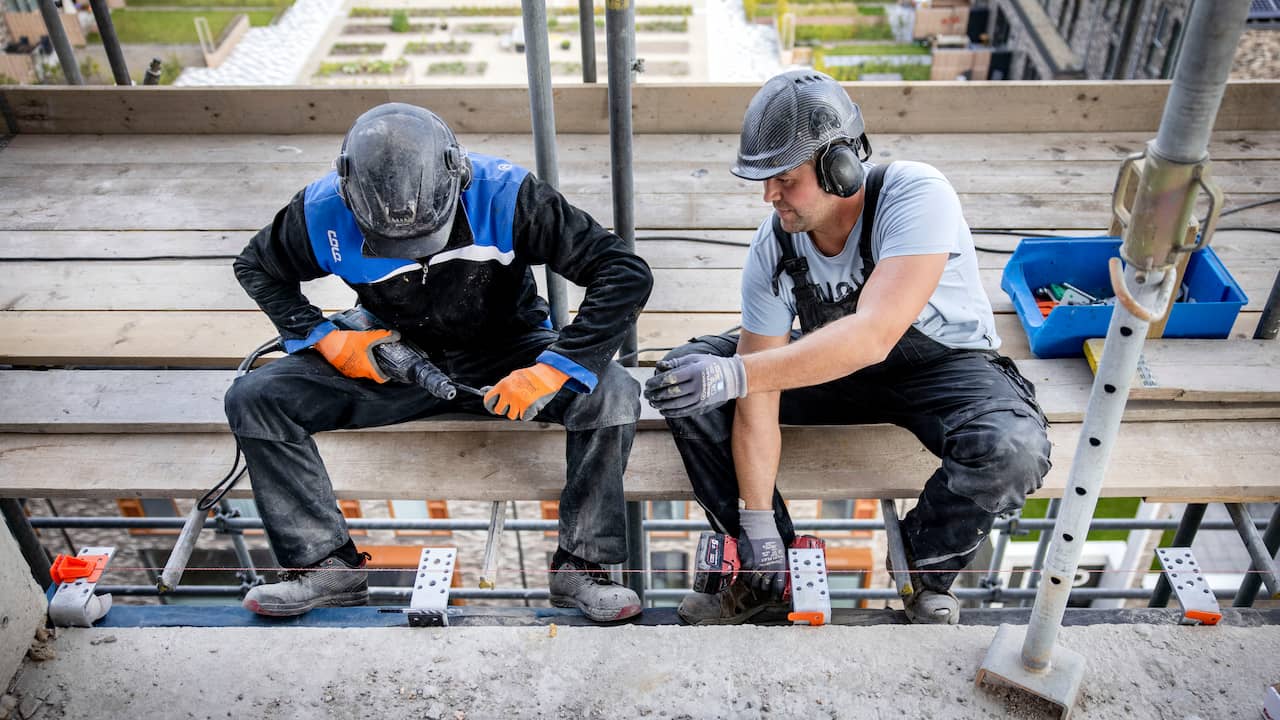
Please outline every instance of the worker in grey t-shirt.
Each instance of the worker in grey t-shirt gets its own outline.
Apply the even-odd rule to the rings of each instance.
[[[796,540],[793,524],[775,484],[781,449],[780,423],[813,425],[893,423],[912,431],[942,462],[901,524],[914,592],[903,603],[913,622],[957,623],[960,606],[949,588],[985,540],[996,517],[1020,508],[1048,472],[1050,445],[1032,387],[997,350],[1000,342],[979,276],[973,242],[954,189],[938,171],[926,164],[901,161],[875,167],[868,162],[871,152],[860,111],[840,85],[823,73],[801,68],[771,78],[749,103],[733,174],[763,183],[764,200],[775,208],[754,239],[744,268],[742,334],[703,337],[668,354],[646,385],[645,397],[667,417],[696,496],[716,530],[736,536],[743,571],[732,585],[717,594],[692,593],[679,605],[680,618],[694,624],[743,622],[779,602],[786,579],[786,548]]]

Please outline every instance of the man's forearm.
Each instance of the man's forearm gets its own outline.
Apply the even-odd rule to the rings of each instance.
[[[800,340],[781,347],[743,357],[747,375],[747,389],[752,394],[818,385],[843,377],[883,360],[897,339],[879,338],[876,329],[864,318],[855,314],[838,320]]]
[[[739,488],[739,495],[747,509],[763,510],[772,508],[772,501],[780,455],[781,439],[778,417],[778,395],[766,393],[743,398],[738,401],[732,432],[732,448]]]

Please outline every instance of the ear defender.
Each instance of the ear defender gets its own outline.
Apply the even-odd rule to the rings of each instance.
[[[335,161],[335,167],[338,178],[338,185],[337,190],[345,205],[349,208],[350,204],[347,200],[346,185],[350,167],[350,161],[348,156],[345,151],[345,139],[343,147]]]
[[[447,168],[458,175],[460,182],[460,190],[465,191],[469,186],[473,178],[473,167],[466,150],[460,145],[452,145],[446,150],[445,159]]]
[[[824,192],[843,198],[851,197],[862,187],[865,175],[861,161],[852,144],[842,142],[830,145],[817,156],[816,163],[817,177],[821,188]]]

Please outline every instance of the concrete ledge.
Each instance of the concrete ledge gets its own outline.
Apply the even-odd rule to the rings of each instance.
[[[21,664],[35,632],[44,623],[46,603],[42,592],[36,583],[15,539],[4,522],[0,519],[0,691],[4,688]]]

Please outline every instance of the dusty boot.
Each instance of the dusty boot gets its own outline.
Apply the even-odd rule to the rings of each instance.
[[[255,587],[250,590],[243,601],[243,607],[257,614],[269,616],[291,616],[300,615],[316,607],[341,607],[366,605],[368,600],[366,561],[371,557],[366,553],[361,553],[359,565],[350,565],[334,555],[304,570],[286,571],[280,574],[280,582]]]
[[[921,583],[919,574],[911,571],[910,576],[913,593],[904,599],[904,609],[909,620],[916,624],[958,624],[960,611],[958,598],[951,592],[940,592],[924,588]],[[887,555],[885,559],[886,567],[891,577],[893,572],[891,556]]]
[[[756,591],[739,578],[726,589],[715,594],[695,592],[688,595],[681,602],[677,610],[679,616],[686,624],[695,625],[741,624],[767,610],[788,610],[789,604],[780,600],[776,600]]]
[[[576,607],[588,618],[597,622],[607,622],[621,620],[638,615],[641,611],[640,598],[631,589],[613,582],[606,571],[598,564],[558,551],[553,562],[550,583],[550,601],[553,606],[567,608]]]
[[[904,601],[905,612],[912,623],[923,624],[945,624],[954,625],[959,623],[959,602],[955,595],[950,592],[942,593],[925,589],[918,589]]]

